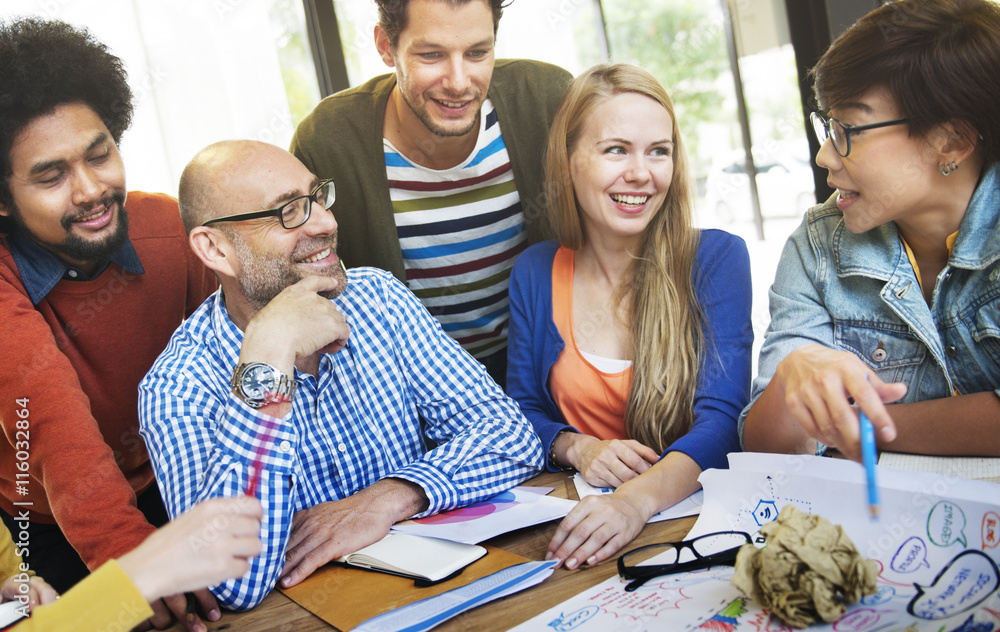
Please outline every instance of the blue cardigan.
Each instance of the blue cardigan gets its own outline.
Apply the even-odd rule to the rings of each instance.
[[[748,249],[741,238],[719,230],[703,230],[693,271],[694,288],[707,323],[706,344],[694,400],[694,419],[691,429],[667,448],[664,453],[676,450],[688,455],[703,469],[728,467],[726,454],[740,450],[737,429],[737,420],[749,397],[753,334],[751,326],[752,293]],[[552,265],[559,243],[546,241],[532,246],[519,256],[512,270],[509,289],[511,314],[508,348],[507,393],[516,400],[542,440],[546,456],[550,453],[551,443],[560,431],[571,430],[555,404],[548,386],[549,372],[565,345],[554,323],[552,312]],[[555,470],[546,457],[546,468]]]

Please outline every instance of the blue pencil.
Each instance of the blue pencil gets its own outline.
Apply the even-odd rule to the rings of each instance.
[[[876,449],[874,427],[863,410],[860,413],[860,433],[862,461],[866,471],[869,510],[872,518],[877,518],[879,511],[879,495],[876,478]]]

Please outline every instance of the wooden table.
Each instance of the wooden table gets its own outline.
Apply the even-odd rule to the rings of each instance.
[[[599,564],[571,571],[560,568],[548,579],[539,585],[464,613],[435,628],[444,632],[470,631],[485,632],[506,630],[521,623],[616,574],[616,555]],[[208,623],[209,631],[256,632],[328,632],[335,629],[275,589],[252,611],[241,613],[225,612],[219,622]],[[519,554],[532,560],[543,560],[547,546],[556,528],[558,520],[538,526],[524,529],[493,538],[485,543]],[[651,543],[682,540],[695,522],[695,516],[646,525],[638,537],[623,550]],[[543,473],[524,483],[530,486],[554,487],[553,496],[578,500],[571,476],[564,473]],[[178,624],[172,630],[183,630]]]

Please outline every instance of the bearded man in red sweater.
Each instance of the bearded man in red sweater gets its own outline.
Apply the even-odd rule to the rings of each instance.
[[[163,194],[126,193],[124,168],[117,145],[132,119],[132,99],[123,63],[87,33],[60,22],[26,19],[0,25],[0,350],[0,417],[5,439],[0,441],[0,516],[13,534],[25,563],[61,592],[104,563],[135,548],[167,518],[137,426],[137,386],[178,325],[215,289],[216,281],[189,250],[175,200]],[[153,626],[164,627],[185,610],[183,595],[154,603]],[[208,591],[197,593],[202,612],[214,620],[219,606]],[[205,629],[197,616],[190,629]]]

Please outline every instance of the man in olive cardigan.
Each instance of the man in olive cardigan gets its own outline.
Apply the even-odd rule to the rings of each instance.
[[[560,67],[529,60],[495,60],[493,48],[502,0],[377,0],[380,14],[374,40],[384,62],[396,71],[326,98],[297,128],[290,149],[316,176],[336,180],[336,200],[333,210],[341,229],[340,255],[348,266],[373,266],[389,270],[412,289],[448,333],[485,365],[501,386],[505,382],[509,270],[523,248],[547,237],[543,159],[549,126],[572,76]]]

